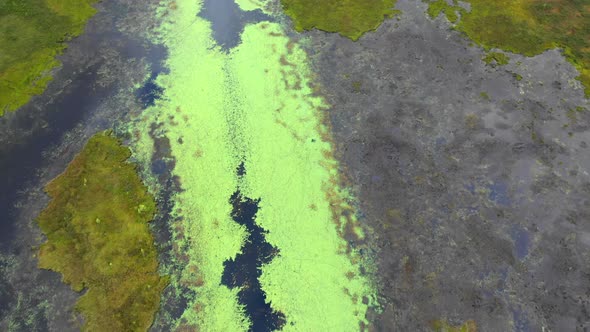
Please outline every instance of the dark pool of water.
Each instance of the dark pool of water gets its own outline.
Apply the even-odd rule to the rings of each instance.
[[[142,106],[145,108],[155,105],[155,101],[161,98],[164,91],[165,90],[156,83],[156,79],[160,73],[153,71],[148,81],[140,88],[135,92],[135,94]]]
[[[278,330],[285,324],[285,317],[283,313],[273,310],[271,303],[267,303],[265,294],[260,285],[259,278],[262,273],[261,266],[268,263],[278,254],[278,249],[270,245],[265,239],[266,231],[256,224],[255,220],[258,209],[259,199],[244,197],[238,188],[230,198],[230,202],[233,207],[231,217],[237,223],[246,227],[248,234],[241,249],[241,253],[236,256],[235,260],[228,260],[224,262],[224,271],[221,283],[231,288],[240,288],[238,295],[239,302],[245,306],[246,312],[252,323],[249,331],[262,332]],[[243,163],[238,168],[238,176],[245,174],[245,169]]]
[[[224,262],[224,271],[221,283],[231,288],[239,288],[238,297],[239,302],[245,306],[245,310],[252,324],[249,331],[263,332],[278,330],[285,324],[285,317],[283,313],[273,310],[270,303],[266,303],[266,298],[259,281],[262,265],[269,263],[278,253],[278,249],[271,246],[265,239],[265,230],[255,223],[259,200],[243,196],[239,187],[229,200],[233,207],[232,218],[235,222],[246,227],[248,235],[244,242],[241,253],[234,259]],[[249,11],[244,11],[232,0],[204,0],[203,8],[198,15],[210,21],[213,32],[213,37],[222,50],[228,52],[241,42],[241,34],[247,24],[265,21],[272,21],[271,17],[265,14],[261,10]],[[240,179],[247,173],[243,162],[237,167],[237,175]]]
[[[210,21],[213,32],[213,37],[217,43],[223,50],[228,51],[239,44],[241,40],[241,34],[247,24],[265,21],[272,21],[271,17],[265,14],[259,9],[252,11],[244,11],[232,0],[205,0],[201,11],[198,15]]]

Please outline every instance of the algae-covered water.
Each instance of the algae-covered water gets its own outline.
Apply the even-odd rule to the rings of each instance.
[[[145,110],[140,120],[131,126],[140,136],[130,145],[138,157],[148,161],[153,151],[148,129],[153,122],[159,124],[159,132],[170,141],[170,156],[175,160],[173,173],[178,179],[181,189],[174,197],[173,241],[179,249],[174,265],[181,266],[182,274],[172,282],[172,287],[189,287],[195,294],[178,320],[179,325],[190,327],[200,326],[206,330],[248,330],[250,326],[259,326],[257,307],[247,302],[239,287],[259,287],[270,312],[279,312],[285,321],[282,330],[357,330],[361,324],[366,324],[365,315],[368,307],[375,304],[375,293],[367,276],[361,273],[362,264],[367,264],[344,239],[344,232],[357,228],[347,192],[339,186],[338,162],[333,158],[329,132],[322,120],[326,105],[315,85],[306,54],[297,43],[287,36],[280,25],[261,13],[264,8],[231,8],[240,11],[239,17],[258,17],[259,21],[236,27],[241,42],[235,46],[215,38],[215,24],[221,12],[206,11],[211,21],[198,14],[202,8],[199,3],[177,1],[169,22],[161,28],[169,54],[166,63],[169,73],[158,77],[157,82],[165,91],[154,106]],[[265,243],[250,242],[259,252],[252,257],[259,272],[249,285],[222,282],[232,261],[238,262],[247,249],[244,243],[251,240],[263,231]],[[232,220],[230,199],[238,187],[240,200],[255,200],[257,207],[255,218],[256,230]],[[274,248],[274,258],[261,259],[263,243]],[[234,279],[249,270],[236,267]],[[245,169],[243,175],[235,174],[239,164]]]

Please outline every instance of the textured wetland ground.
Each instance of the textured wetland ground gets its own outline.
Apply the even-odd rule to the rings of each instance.
[[[590,108],[575,68],[558,49],[531,57],[478,47],[447,20],[461,23],[463,3],[439,3],[446,15],[433,15],[434,7],[419,1],[399,0],[394,8],[400,12],[354,42],[339,35],[314,30],[297,34],[277,2],[238,1],[218,2],[199,14],[191,12],[179,20],[186,28],[172,38],[154,28],[153,6],[137,6],[130,1],[116,0],[102,2],[86,33],[74,41],[61,60],[64,64],[45,93],[26,107],[0,119],[0,165],[10,186],[1,194],[3,239],[0,260],[0,329],[18,331],[70,331],[79,325],[70,313],[78,297],[52,273],[37,269],[34,255],[43,239],[32,221],[48,202],[40,188],[62,171],[93,133],[112,127],[132,148],[143,178],[157,198],[160,211],[151,225],[161,254],[162,271],[172,276],[151,330],[192,329],[194,324],[214,331],[228,317],[206,310],[221,306],[235,308],[241,289],[221,290],[221,277],[227,275],[226,285],[236,285],[236,274],[223,266],[233,264],[257,276],[262,291],[276,299],[264,313],[274,316],[274,326],[287,322],[284,328],[303,329],[312,325],[283,298],[305,300],[308,293],[268,284],[293,277],[275,268],[275,279],[258,275],[251,262],[236,254],[249,234],[274,257],[255,257],[267,266],[278,263],[293,267],[293,253],[310,251],[289,242],[279,228],[288,225],[268,221],[273,204],[289,210],[272,212],[276,216],[296,215],[293,225],[324,210],[312,203],[300,210],[291,201],[301,196],[286,178],[290,176],[318,179],[325,175],[296,172],[311,167],[296,156],[307,155],[310,161],[334,158],[356,202],[341,201],[343,214],[363,225],[364,241],[345,231],[351,244],[375,259],[382,313],[368,309],[366,318],[377,331],[476,331],[584,331],[590,328],[590,227],[588,223]],[[313,126],[288,126],[295,122],[304,123],[309,118],[272,118],[267,105],[281,106],[285,117],[299,108],[273,103],[289,99],[290,87],[314,88],[312,96],[297,95],[321,110],[335,143],[335,150],[316,158],[312,143],[324,144],[325,132]],[[255,224],[241,229],[229,199],[238,187],[245,197],[233,206],[234,211],[256,208]],[[305,314],[323,314],[318,309],[333,310],[345,302],[321,279],[331,302],[300,306]],[[229,230],[235,231],[223,248],[197,242]],[[291,165],[266,177],[276,160],[266,158],[265,148],[283,157]],[[203,226],[185,223],[199,213],[218,231],[198,236]],[[171,48],[173,62],[159,63],[171,55],[148,41],[145,31]],[[210,270],[203,271],[203,258],[198,251],[231,253],[211,257]],[[237,23],[225,31],[223,8],[231,8]],[[171,23],[182,1],[168,5],[163,17]],[[274,143],[243,123],[274,133]],[[206,211],[195,209],[203,200],[220,203]],[[265,43],[278,53],[259,52],[252,45]],[[282,185],[276,193],[264,184],[269,178]],[[276,82],[281,83],[278,95],[264,92]],[[211,219],[216,209],[224,210],[227,219]],[[229,153],[216,155],[220,140]],[[125,126],[132,119],[141,119],[131,131]],[[198,53],[200,62],[180,61],[179,57],[193,58]],[[248,84],[253,76],[267,86]],[[221,294],[213,305],[205,296]],[[228,143],[223,129],[234,128]],[[304,66],[306,55],[295,45],[303,45],[310,61]],[[264,79],[264,70],[281,72]],[[206,179],[189,176],[206,171]],[[252,299],[261,295],[254,286]],[[296,75],[309,69],[314,75]],[[335,331],[348,329],[343,322]],[[206,91],[202,100],[195,91]],[[205,316],[213,321],[198,324]],[[287,26],[284,34],[277,24]]]
[[[332,107],[329,112],[342,161],[359,197],[365,222],[374,228],[380,259],[381,294],[387,303],[376,324],[378,330],[388,331],[392,326],[402,330],[428,331],[436,320],[445,320],[456,327],[473,318],[480,331],[583,331],[589,328],[590,283],[589,278],[588,169],[590,165],[587,148],[590,137],[588,104],[573,68],[556,49],[531,58],[510,54],[510,62],[504,66],[484,63],[485,53],[457,32],[451,31],[444,17],[433,20],[424,15],[428,5],[402,0],[396,6],[402,13],[398,19],[387,21],[374,33],[368,34],[355,43],[342,38],[317,32],[313,33],[314,68],[318,72]]]

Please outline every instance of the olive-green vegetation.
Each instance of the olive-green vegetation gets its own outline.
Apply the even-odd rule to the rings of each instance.
[[[320,1],[312,0],[281,0],[285,13],[291,17],[294,23],[295,29],[298,31],[310,30],[314,28],[328,32],[336,32],[353,40],[357,40],[367,31],[375,30],[386,18],[390,18],[397,12],[394,8],[396,0],[324,0]]]
[[[0,116],[8,111],[12,111],[27,103],[32,96],[42,93],[51,79],[49,71],[60,63],[54,58],[65,49],[67,40],[82,33],[86,21],[95,13],[95,9],[90,5],[97,0],[0,0]]]
[[[490,64],[494,62],[499,65],[504,65],[509,63],[510,58],[506,55],[504,53],[496,52],[488,52],[484,58],[482,59],[486,64]]]
[[[455,5],[449,5],[446,0],[438,0],[429,3],[429,7],[427,11],[430,17],[434,18],[439,16],[441,13],[445,13],[446,16],[450,22],[455,23],[458,18],[457,11],[463,8],[459,8]]]
[[[431,323],[434,330],[438,332],[477,332],[477,326],[475,320],[469,320],[465,321],[462,325],[456,326],[453,325],[444,320],[436,320]]]
[[[156,210],[154,199],[147,191],[137,174],[134,166],[126,161],[131,153],[118,139],[105,132],[92,137],[82,151],[70,164],[65,171],[46,186],[46,190],[52,200],[38,218],[39,226],[47,237],[47,242],[41,246],[39,254],[39,267],[60,272],[64,281],[76,291],[88,290],[77,302],[76,309],[84,315],[84,331],[144,331],[148,329],[159,306],[160,295],[168,280],[157,273],[158,266],[157,254],[148,224]]]
[[[559,47],[564,49],[565,58],[576,67],[580,73],[579,79],[584,86],[586,95],[590,97],[590,2],[586,0],[554,0],[550,1],[542,0],[465,0],[471,7],[470,12],[459,6],[457,0],[453,0],[453,4],[449,5],[444,0],[430,1],[428,13],[434,18],[444,11],[450,22],[456,22],[455,29],[465,33],[468,37],[487,50],[495,48],[532,57],[548,49]],[[455,18],[456,13],[460,13],[460,18]]]

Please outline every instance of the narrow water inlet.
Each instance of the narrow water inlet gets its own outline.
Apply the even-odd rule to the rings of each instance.
[[[220,47],[226,52],[238,45],[241,41],[241,35],[246,25],[250,23],[255,23],[265,21],[273,21],[272,17],[264,13],[259,9],[252,11],[243,11],[234,0],[204,0],[203,7],[198,15],[211,22],[212,36]]]

